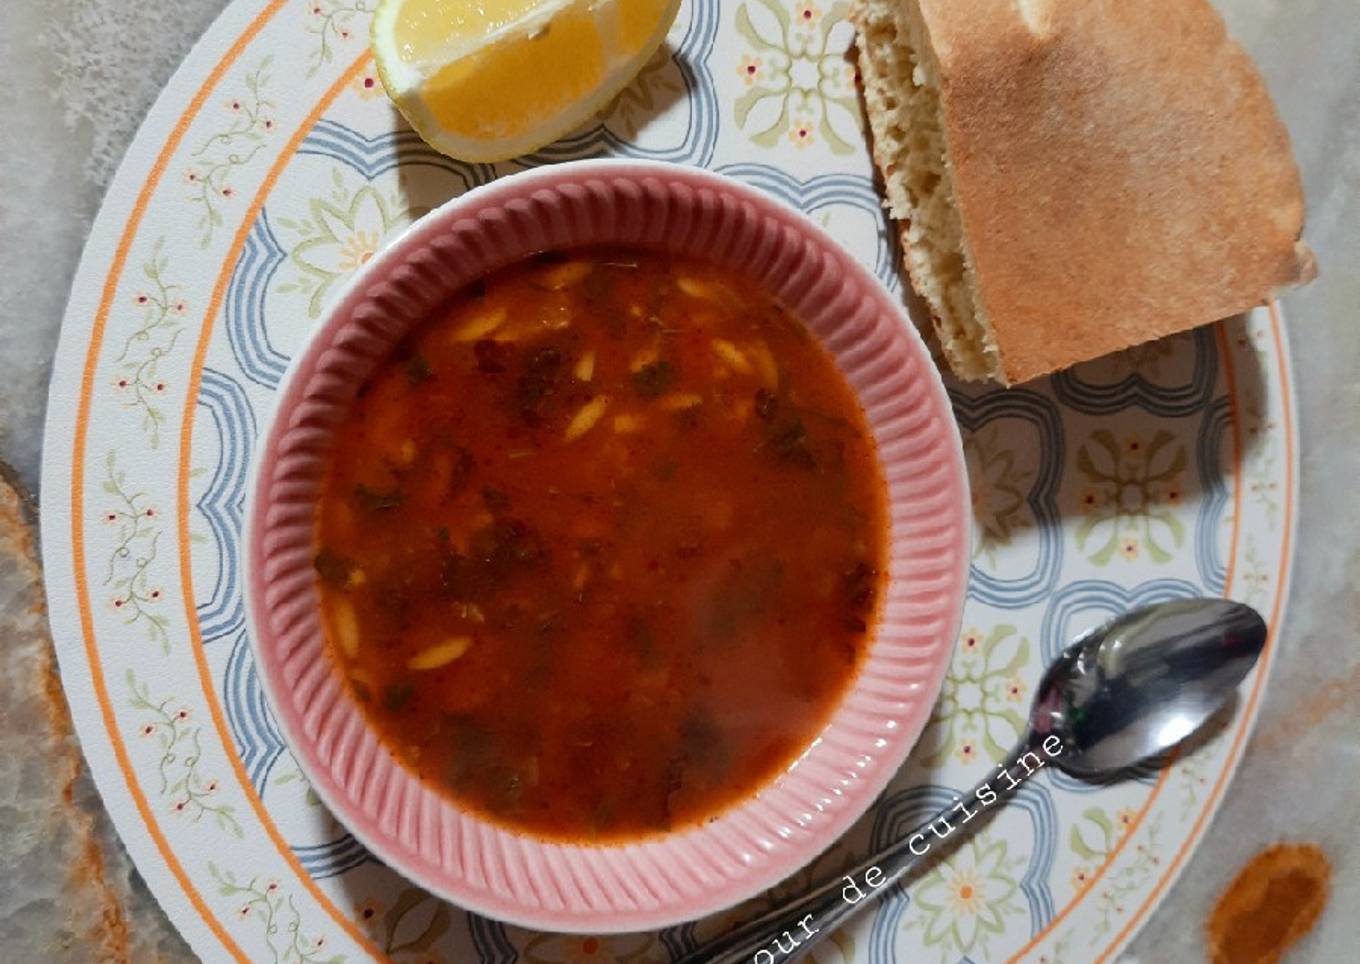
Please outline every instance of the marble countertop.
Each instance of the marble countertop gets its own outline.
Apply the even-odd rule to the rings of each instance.
[[[141,884],[102,812],[70,729],[46,629],[33,517],[48,375],[68,288],[100,197],[140,120],[183,55],[223,6],[222,0],[5,0],[0,6],[0,154],[0,252],[7,270],[0,274],[0,744],[0,945],[12,960],[180,960],[192,955]],[[1302,469],[1297,559],[1280,660],[1240,771],[1204,842],[1125,958],[1147,962],[1206,960],[1204,925],[1219,893],[1250,857],[1278,840],[1317,843],[1335,867],[1330,903],[1291,961],[1354,961],[1360,923],[1360,842],[1352,831],[1360,814],[1360,633],[1360,513],[1352,508],[1355,478],[1360,478],[1360,110],[1360,24],[1354,0],[1216,0],[1234,34],[1257,59],[1284,115],[1304,177],[1308,206],[1307,237],[1319,256],[1321,279],[1286,300],[1297,380]]]

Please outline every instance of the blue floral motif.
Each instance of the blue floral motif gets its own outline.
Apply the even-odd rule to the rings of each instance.
[[[1192,333],[1154,342],[1055,374],[1050,380],[1055,397],[1066,407],[1085,414],[1109,415],[1133,406],[1163,417],[1182,417],[1199,412],[1212,398],[1217,377],[1218,357],[1211,327],[1201,327]],[[1181,382],[1164,384],[1158,380],[1160,365],[1165,359],[1181,354],[1175,350],[1177,339],[1188,339],[1193,347],[1189,377]],[[1099,371],[1111,371],[1120,377],[1110,381],[1087,380]]]

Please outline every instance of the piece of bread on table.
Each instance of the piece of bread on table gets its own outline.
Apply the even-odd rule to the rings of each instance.
[[[957,376],[1012,384],[1245,310],[1316,274],[1312,253],[1301,240],[1303,205],[1300,181],[1284,127],[1252,61],[1227,35],[1221,19],[1206,0],[855,0],[851,10],[876,162],[884,178],[890,215],[899,222],[910,280],[932,309],[941,349]]]

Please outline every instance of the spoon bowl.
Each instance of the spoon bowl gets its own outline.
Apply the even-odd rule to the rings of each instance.
[[[1038,739],[1057,734],[1064,749],[1052,764],[1080,779],[1098,778],[1128,768],[1175,747],[1218,712],[1254,664],[1266,642],[1268,628],[1259,614],[1249,606],[1219,598],[1174,601],[1140,608],[1114,618],[1082,635],[1051,664],[1039,685],[1029,723]]]

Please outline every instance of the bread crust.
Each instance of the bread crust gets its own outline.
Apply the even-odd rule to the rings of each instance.
[[[944,133],[958,206],[979,294],[999,347],[1002,380],[1011,384],[1249,309],[1316,273],[1312,255],[1301,239],[1304,209],[1300,180],[1284,126],[1252,61],[1227,35],[1222,19],[1204,0],[906,0],[916,4],[939,71]]]

